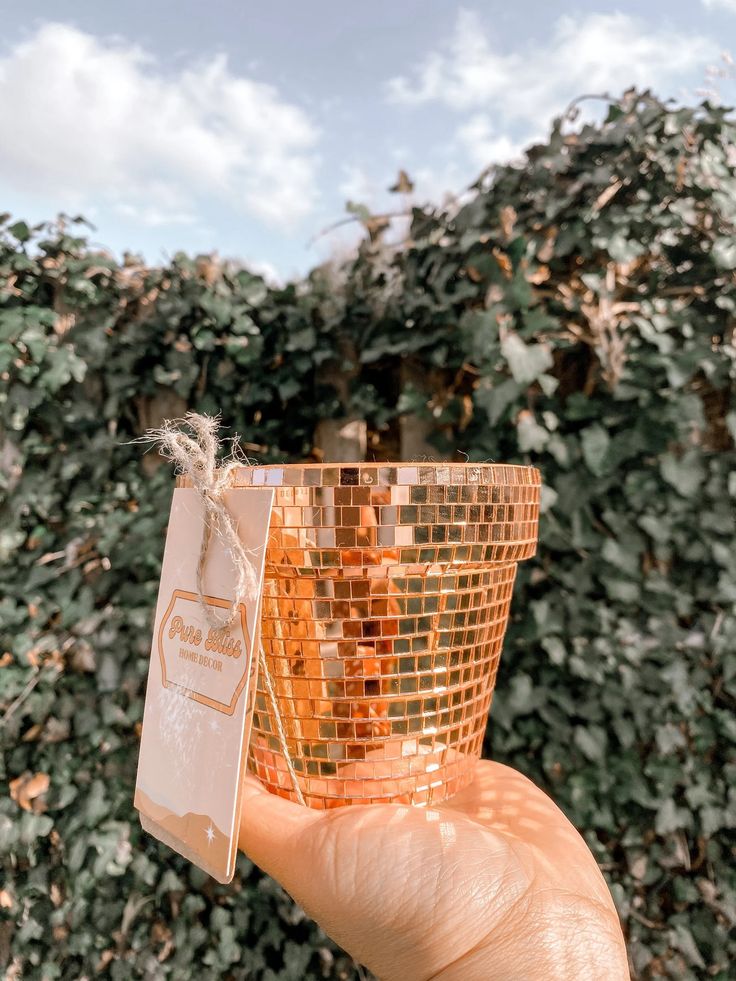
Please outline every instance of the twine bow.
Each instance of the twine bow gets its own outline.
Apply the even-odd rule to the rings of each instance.
[[[204,509],[204,522],[196,573],[197,592],[208,624],[215,629],[226,629],[233,621],[242,602],[255,597],[258,587],[257,577],[237,531],[237,527],[224,502],[224,494],[231,486],[233,470],[242,465],[242,461],[234,457],[218,466],[221,443],[219,436],[219,418],[188,412],[183,420],[165,420],[161,428],[147,431],[145,439],[157,445],[161,454],[175,464],[177,472],[189,479],[193,487],[198,493]],[[236,580],[232,603],[223,620],[219,619],[213,607],[207,603],[203,583],[209,548],[213,534],[218,534],[231,556],[236,570]],[[183,426],[188,426],[195,436],[189,436]]]
[[[224,501],[225,492],[232,488],[232,471],[248,462],[239,457],[234,440],[229,460],[217,465],[222,443],[219,436],[219,418],[188,412],[182,420],[165,420],[160,428],[147,431],[141,441],[156,445],[162,455],[173,462],[178,473],[188,478],[199,495],[204,511],[204,521],[196,573],[197,592],[206,621],[212,629],[223,630],[232,624],[241,602],[257,598],[259,580],[237,530],[237,526]],[[236,570],[236,582],[232,602],[224,618],[220,620],[207,600],[204,587],[204,578],[210,544],[214,534],[218,534],[229,552]],[[306,805],[289,751],[282,719],[263,647],[259,645],[259,666],[271,706],[281,749],[297,799]]]

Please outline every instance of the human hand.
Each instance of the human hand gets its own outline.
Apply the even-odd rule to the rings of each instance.
[[[279,881],[312,918],[345,950],[385,981],[439,981],[483,979],[613,981],[629,978],[626,952],[618,917],[603,876],[585,842],[552,800],[519,772],[495,762],[479,761],[473,784],[444,804],[425,808],[384,804],[346,807],[325,811],[311,810],[270,794],[251,776],[246,781],[239,845],[256,864]]]

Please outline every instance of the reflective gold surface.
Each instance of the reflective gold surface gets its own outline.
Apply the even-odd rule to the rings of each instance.
[[[275,487],[262,614],[262,640],[292,758],[306,802],[316,808],[389,801],[423,804],[444,799],[468,784],[480,752],[506,625],[517,562],[535,553],[540,479],[534,468],[474,464],[300,465],[244,468],[236,472],[234,485]],[[267,697],[260,684],[251,737],[250,766],[271,791],[296,800],[280,748]]]

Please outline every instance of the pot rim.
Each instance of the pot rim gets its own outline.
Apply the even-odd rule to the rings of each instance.
[[[541,483],[541,473],[536,467],[526,465],[478,462],[366,462],[352,463],[295,463],[252,465],[232,468],[232,486],[310,487],[341,486],[383,486],[400,485],[413,486],[439,484],[471,485],[521,486],[538,487]]]

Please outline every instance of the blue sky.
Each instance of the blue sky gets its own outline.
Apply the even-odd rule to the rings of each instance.
[[[4,138],[0,164],[0,208],[36,222],[62,211],[85,214],[97,226],[93,238],[119,253],[128,248],[155,262],[180,249],[241,258],[285,278],[350,247],[357,231],[349,228],[310,241],[317,232],[343,217],[348,198],[384,211],[407,204],[386,192],[402,166],[415,181],[414,200],[441,200],[444,194],[461,192],[487,163],[514,158],[529,141],[543,136],[553,115],[581,92],[619,92],[629,84],[650,85],[661,95],[690,100],[705,88],[716,88],[727,102],[736,96],[734,79],[713,77],[724,51],[736,54],[736,0],[652,0],[611,4],[589,0],[572,4],[518,0],[514,3],[467,3],[414,0],[349,5],[331,0],[263,3],[126,0],[125,5],[75,0],[38,0],[23,7],[0,0],[4,28],[0,51],[0,124]]]

